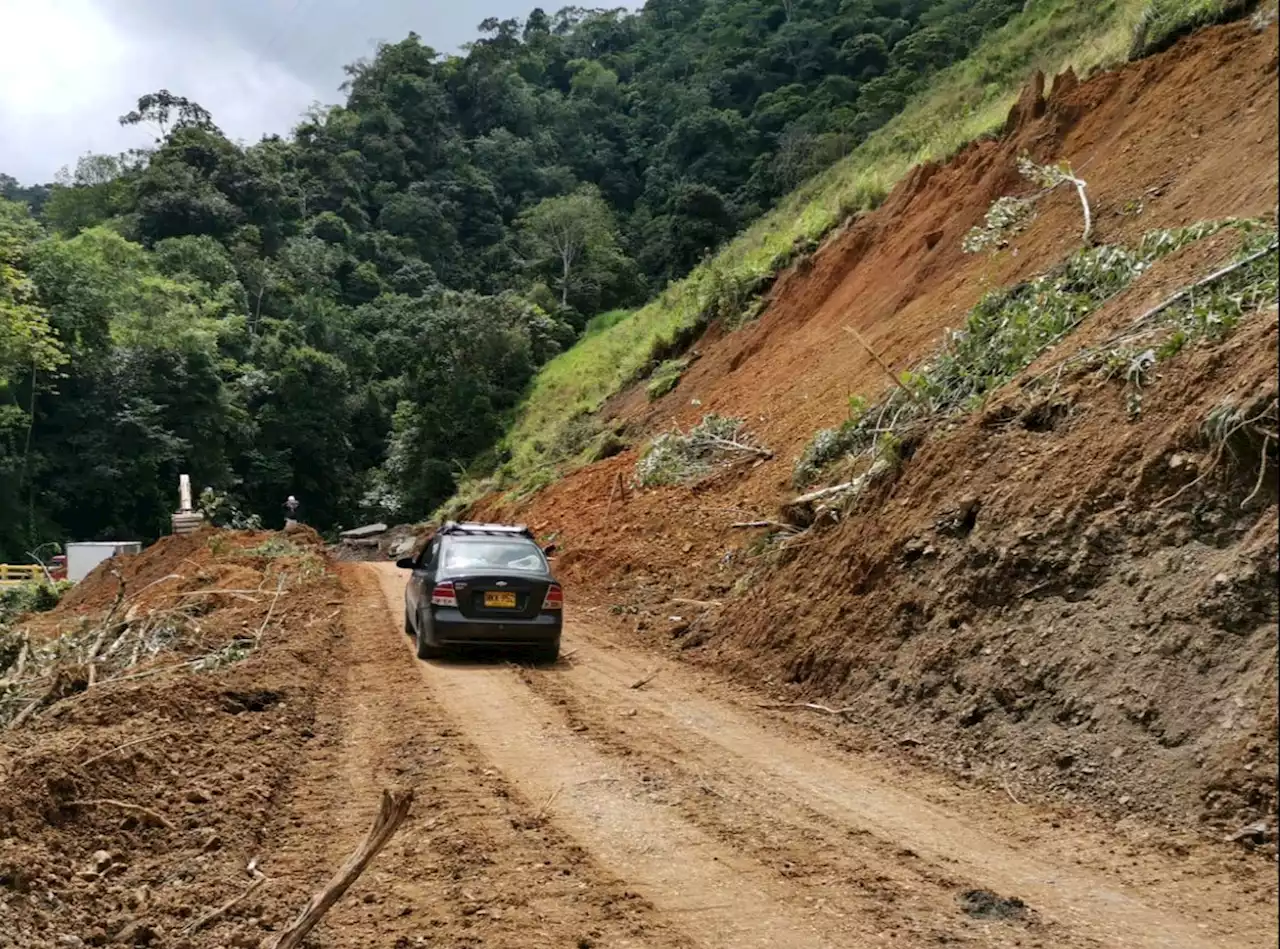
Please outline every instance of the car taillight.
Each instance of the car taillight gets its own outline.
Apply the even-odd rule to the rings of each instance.
[[[559,610],[563,609],[563,595],[562,588],[557,584],[551,584],[548,589],[544,599],[543,610]]]
[[[433,589],[431,597],[431,603],[436,606],[457,607],[457,602],[456,593],[453,582],[449,581],[445,581],[436,584]]]

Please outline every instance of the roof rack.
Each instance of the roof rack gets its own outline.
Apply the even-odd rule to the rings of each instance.
[[[509,525],[486,523],[448,521],[440,527],[437,533],[441,535],[457,534],[472,535],[514,535],[534,539],[532,531],[525,525]]]

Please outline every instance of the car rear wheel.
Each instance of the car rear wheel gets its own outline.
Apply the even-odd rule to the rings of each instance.
[[[415,632],[410,613],[406,607],[404,615],[404,629],[406,636],[415,637]]]
[[[553,643],[539,646],[535,648],[533,655],[533,661],[538,664],[544,664],[548,665],[556,663],[559,659],[560,647],[559,639]]]
[[[421,625],[415,634],[416,655],[418,659],[423,660],[437,659],[445,656],[445,651],[444,647],[431,644],[426,640]]]

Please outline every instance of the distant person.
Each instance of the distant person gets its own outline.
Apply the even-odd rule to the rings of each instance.
[[[296,520],[297,512],[300,506],[298,501],[294,495],[289,495],[284,503],[286,511],[286,521]]]

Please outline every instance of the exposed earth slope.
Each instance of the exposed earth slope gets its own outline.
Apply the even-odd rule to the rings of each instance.
[[[480,513],[521,519],[557,536],[564,571],[619,628],[792,698],[822,700],[866,727],[864,741],[909,742],[915,754],[967,776],[1107,812],[1137,829],[1156,819],[1172,833],[1219,838],[1260,821],[1275,827],[1276,667],[1276,310],[1254,304],[1235,332],[1186,346],[1127,383],[1133,358],[1169,343],[1168,330],[1123,345],[1124,330],[1157,304],[1240,255],[1240,235],[1224,229],[1158,260],[980,407],[910,431],[909,457],[834,526],[781,541],[730,529],[733,523],[775,518],[796,490],[792,466],[820,427],[839,425],[851,394],[875,402],[894,386],[846,326],[854,327],[894,373],[919,367],[986,292],[1051,271],[1079,246],[1082,211],[1071,187],[1038,200],[1035,217],[1000,253],[964,254],[961,240],[1000,195],[1035,193],[1018,175],[1017,156],[1068,163],[1087,183],[1098,244],[1134,248],[1145,235],[1230,217],[1274,220],[1277,201],[1276,28],[1241,23],[1196,34],[1162,55],[1084,81],[1058,76],[1046,97],[1034,83],[1012,113],[1004,137],[971,145],[946,165],[919,167],[886,201],[781,279],[760,319],[734,332],[717,326],[693,345],[694,358],[673,392],[652,403],[639,385],[605,410],[635,446],[571,474],[526,502],[487,501]],[[722,465],[690,485],[624,491],[651,436],[675,426],[687,432],[708,411],[737,418],[775,457]],[[1250,439],[1225,449],[1205,432],[1223,407],[1254,412]],[[1093,370],[1114,352],[1119,369]],[[1091,361],[1062,365],[1094,347]]]

